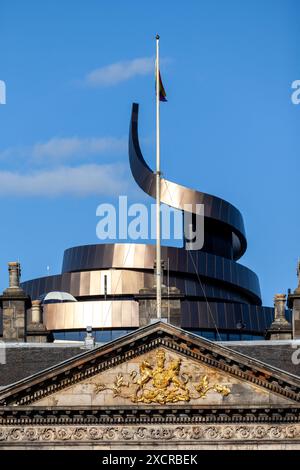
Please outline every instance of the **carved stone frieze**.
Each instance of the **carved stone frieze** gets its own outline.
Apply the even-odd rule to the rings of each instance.
[[[109,443],[113,441],[119,442],[144,443],[156,441],[169,441],[190,443],[193,442],[222,442],[227,441],[242,442],[253,441],[300,442],[300,424],[284,425],[257,425],[253,424],[241,425],[202,425],[194,426],[190,425],[174,426],[42,426],[22,427],[4,426],[0,427],[0,447],[7,443],[33,443],[31,442],[43,443],[84,442],[90,443],[95,442]]]

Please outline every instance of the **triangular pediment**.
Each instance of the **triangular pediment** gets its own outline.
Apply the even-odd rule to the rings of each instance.
[[[86,352],[64,362],[18,382],[2,390],[0,394],[1,405],[12,406],[65,407],[119,408],[138,407],[197,407],[218,406],[235,407],[285,405],[299,403],[300,382],[299,378],[225,347],[161,322],[134,331],[134,332],[113,342]]]

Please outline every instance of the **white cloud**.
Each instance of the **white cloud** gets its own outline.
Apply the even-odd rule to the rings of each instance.
[[[96,87],[115,85],[119,83],[130,79],[136,76],[141,76],[153,73],[154,76],[154,61],[153,57],[142,57],[144,58],[139,58],[128,61],[123,61],[114,63],[94,70],[87,74],[84,80],[84,82],[87,86]]]
[[[85,138],[72,137],[68,138],[53,138],[46,142],[35,144],[32,148],[32,156],[35,158],[51,157],[58,158],[65,158],[75,156],[100,155],[110,153],[117,153],[119,154],[127,150],[127,141],[124,139],[120,139],[108,137],[95,137]]]
[[[0,158],[5,159],[18,157],[19,158],[25,157],[41,161],[49,159],[58,160],[65,160],[74,157],[86,157],[92,155],[121,154],[127,152],[127,139],[110,137],[94,137],[80,138],[76,136],[71,137],[54,137],[45,142],[39,142],[31,146],[23,147],[10,147],[0,152]]]
[[[39,171],[28,174],[24,174],[7,171],[0,171],[0,196],[52,196],[73,195],[78,196],[101,195],[113,195],[124,194],[128,188],[126,181],[124,166],[120,164],[96,165],[83,165],[76,167],[60,167],[55,169]]]
[[[127,139],[110,137],[89,137],[81,138],[75,136],[71,137],[55,137],[43,142],[38,142],[30,146],[11,147],[0,151],[0,159],[6,163],[6,168],[0,171],[0,198],[8,195],[21,196],[54,196],[73,195],[78,196],[101,195],[114,195],[126,192],[128,179],[125,175],[125,166],[117,162],[106,164],[100,164],[94,161],[101,155],[125,155],[127,151]],[[67,165],[66,161],[72,161],[72,165]],[[91,156],[95,157],[91,162]]]

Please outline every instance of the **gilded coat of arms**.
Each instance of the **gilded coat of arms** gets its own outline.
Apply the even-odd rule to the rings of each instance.
[[[215,384],[210,386],[208,377],[204,374],[198,383],[192,383],[192,376],[181,371],[182,360],[179,357],[166,363],[166,355],[164,349],[159,349],[156,353],[156,361],[154,365],[148,360],[143,360],[139,367],[139,374],[134,370],[130,372],[130,381],[125,381],[124,377],[121,373],[117,375],[112,385],[99,384],[95,385],[95,392],[99,393],[104,390],[112,390],[115,397],[121,397],[130,399],[134,403],[143,403],[147,404],[156,403],[161,404],[183,402],[188,402],[192,399],[205,398],[210,389],[225,396],[230,393],[230,389],[223,385]],[[124,393],[127,388],[132,393]]]

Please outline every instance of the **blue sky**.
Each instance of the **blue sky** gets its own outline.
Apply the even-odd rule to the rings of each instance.
[[[2,0],[0,4],[0,79],[6,82],[8,103],[0,106],[0,202],[1,212],[0,289],[7,285],[6,262],[18,259],[22,262],[24,280],[47,274],[48,265],[52,274],[60,271],[64,248],[81,244],[96,243],[96,207],[103,202],[114,202],[119,194],[128,194],[132,201],[147,200],[133,182],[128,166],[127,141],[131,105],[132,101],[140,102],[140,132],[144,155],[153,167],[155,158],[155,106],[152,63],[155,50],[155,33],[161,34],[162,74],[169,101],[163,105],[161,118],[162,168],[167,178],[190,187],[222,197],[237,206],[244,216],[248,240],[248,250],[241,262],[256,271],[260,279],[264,303],[271,306],[274,294],[295,287],[297,259],[300,255],[299,192],[299,145],[300,107],[291,103],[291,83],[300,77],[299,47],[300,33],[299,25],[300,5],[297,0],[199,0],[186,2],[176,1],[66,1]]]

